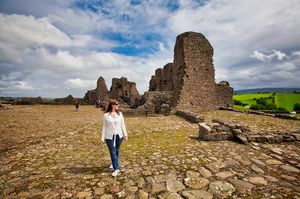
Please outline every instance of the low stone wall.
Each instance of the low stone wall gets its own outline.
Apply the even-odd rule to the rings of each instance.
[[[204,120],[203,116],[197,114],[189,111],[183,110],[177,110],[176,114],[182,117],[188,121],[193,123],[197,123],[205,121]]]
[[[235,140],[248,145],[249,142],[257,142],[274,143],[285,142],[296,141],[300,141],[300,129],[295,131],[270,134],[272,133],[259,134],[252,132],[248,126],[244,126],[240,124],[233,122],[225,122],[217,119],[213,119],[211,125],[207,125],[204,121],[199,123],[199,136],[200,140],[210,141],[231,140]]]
[[[231,108],[224,107],[220,107],[219,110],[226,110],[236,112],[252,114],[268,116],[272,117],[276,117],[284,119],[299,120],[300,120],[300,118],[296,116],[292,116],[288,114],[280,113],[275,114],[267,113],[264,112],[251,110],[247,111],[242,110],[238,110]]]

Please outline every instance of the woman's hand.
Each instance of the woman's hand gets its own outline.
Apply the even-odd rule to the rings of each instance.
[[[125,136],[125,140],[127,141],[128,140],[128,136]]]

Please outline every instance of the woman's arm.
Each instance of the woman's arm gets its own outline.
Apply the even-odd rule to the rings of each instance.
[[[102,126],[103,124],[102,130],[102,134],[101,139],[103,143],[105,139],[106,125],[106,119],[104,114],[103,117],[103,122]]]
[[[121,127],[123,132],[126,138],[127,136],[128,138],[128,134],[127,133],[125,124],[123,115],[121,112]]]

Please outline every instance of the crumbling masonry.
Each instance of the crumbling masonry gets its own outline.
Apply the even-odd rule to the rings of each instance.
[[[104,103],[108,101],[108,99],[113,98],[120,100],[122,102],[127,103],[130,107],[134,107],[139,99],[139,94],[136,87],[136,83],[128,81],[126,77],[117,78],[113,78],[112,80],[112,84],[110,90],[108,91],[104,78],[100,76],[97,82],[97,86],[96,89],[87,91],[82,101],[88,104],[95,104],[96,100],[99,100]]]
[[[233,89],[227,81],[222,81],[216,85],[215,80],[215,71],[213,63],[213,48],[203,34],[194,32],[186,32],[177,36],[174,51],[174,58],[173,63],[168,63],[162,68],[156,69],[155,74],[151,78],[149,85],[149,92],[156,91],[172,91],[172,99],[169,105],[173,108],[199,112],[217,109],[220,107],[232,107],[233,103],[232,99],[233,93]],[[162,104],[166,102],[161,102]]]
[[[141,113],[147,112],[168,114],[172,112],[174,113],[178,110],[185,110],[195,112],[199,112],[217,109],[221,107],[231,108],[233,105],[233,89],[226,80],[219,83],[215,83],[215,71],[213,63],[213,48],[203,34],[194,32],[186,32],[177,36],[174,51],[174,56],[173,63],[166,64],[163,68],[159,68],[155,70],[155,75],[152,76],[149,82],[149,91],[140,96],[136,88],[136,83],[127,81],[125,77],[112,79],[112,85],[109,91],[106,86],[105,81],[101,76],[98,80],[96,89],[88,91],[84,97],[84,101],[90,104],[95,102],[96,98],[102,101],[106,101],[110,98],[115,98],[127,103],[132,108],[137,108],[135,111]],[[134,111],[130,110],[131,114]]]

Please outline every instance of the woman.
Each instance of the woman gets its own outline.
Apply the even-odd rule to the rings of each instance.
[[[113,164],[109,167],[115,169],[111,176],[117,176],[120,170],[119,169],[119,150],[124,136],[126,141],[128,138],[125,124],[123,114],[119,111],[118,106],[119,104],[117,100],[113,99],[112,98],[109,102],[106,112],[103,116],[102,140],[103,145],[105,139],[107,146],[108,146],[111,158],[112,163]]]

